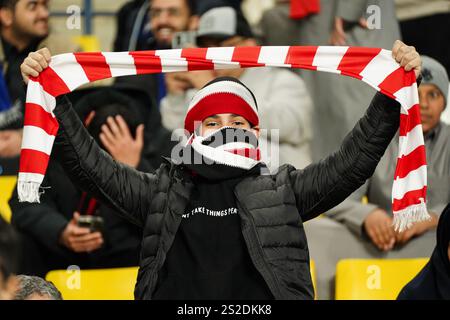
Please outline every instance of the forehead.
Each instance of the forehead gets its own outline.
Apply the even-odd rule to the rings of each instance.
[[[178,8],[187,7],[187,5],[186,0],[152,0],[150,6],[152,8],[163,8],[176,7]]]
[[[218,114],[215,114],[207,117],[205,120],[210,119],[220,119],[237,118],[237,117],[244,118],[241,116],[236,114],[226,113],[222,113]]]
[[[25,4],[25,5],[28,4],[33,3],[46,4],[50,1],[48,0],[19,0],[18,3]]]
[[[426,84],[421,84],[418,89],[419,89],[419,93],[420,91],[422,92],[426,92],[434,90],[437,90],[441,91],[440,90],[435,84],[428,83]]]

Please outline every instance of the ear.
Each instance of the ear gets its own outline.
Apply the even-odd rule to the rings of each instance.
[[[189,18],[188,29],[190,31],[194,31],[198,29],[199,21],[199,16],[197,15],[193,15]]]
[[[13,17],[14,15],[12,10],[8,8],[4,8],[0,9],[0,21],[1,25],[5,27],[9,27],[12,25],[13,21]]]

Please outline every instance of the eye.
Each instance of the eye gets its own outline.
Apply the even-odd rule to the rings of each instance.
[[[244,122],[240,121],[235,121],[234,120],[233,125],[237,126],[241,126],[245,125]]]
[[[205,125],[208,127],[212,127],[217,125],[219,123],[215,122],[209,122]]]
[[[439,92],[435,91],[434,91],[429,94],[432,99],[436,99],[439,98],[440,94]]]

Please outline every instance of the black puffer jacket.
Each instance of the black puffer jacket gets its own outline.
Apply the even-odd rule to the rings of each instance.
[[[256,176],[246,178],[239,183],[234,190],[242,223],[242,231],[250,257],[276,299],[313,299],[313,290],[309,269],[309,253],[303,223],[338,204],[364,183],[373,173],[379,160],[398,129],[400,108],[397,102],[381,94],[377,93],[365,115],[348,135],[339,150],[325,159],[302,170],[297,170],[289,165],[282,166],[277,173],[271,176]],[[144,228],[140,267],[135,292],[136,299],[151,299],[157,282],[158,272],[163,265],[168,251],[173,241],[188,202],[193,185],[188,170],[167,160],[154,174],[147,174],[133,170],[114,161],[94,143],[71,108],[68,100],[60,96],[55,113],[60,125],[55,147],[62,148],[63,163],[74,182],[116,208],[127,219]]]

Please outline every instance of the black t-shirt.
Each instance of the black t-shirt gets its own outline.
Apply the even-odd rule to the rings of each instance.
[[[262,277],[252,263],[243,237],[240,219],[233,190],[239,179],[232,179],[217,181],[210,181],[198,176],[194,178],[196,186],[192,194],[190,203],[187,207],[180,226],[172,246],[168,252],[165,263],[159,274],[158,284],[153,299],[274,299]]]

